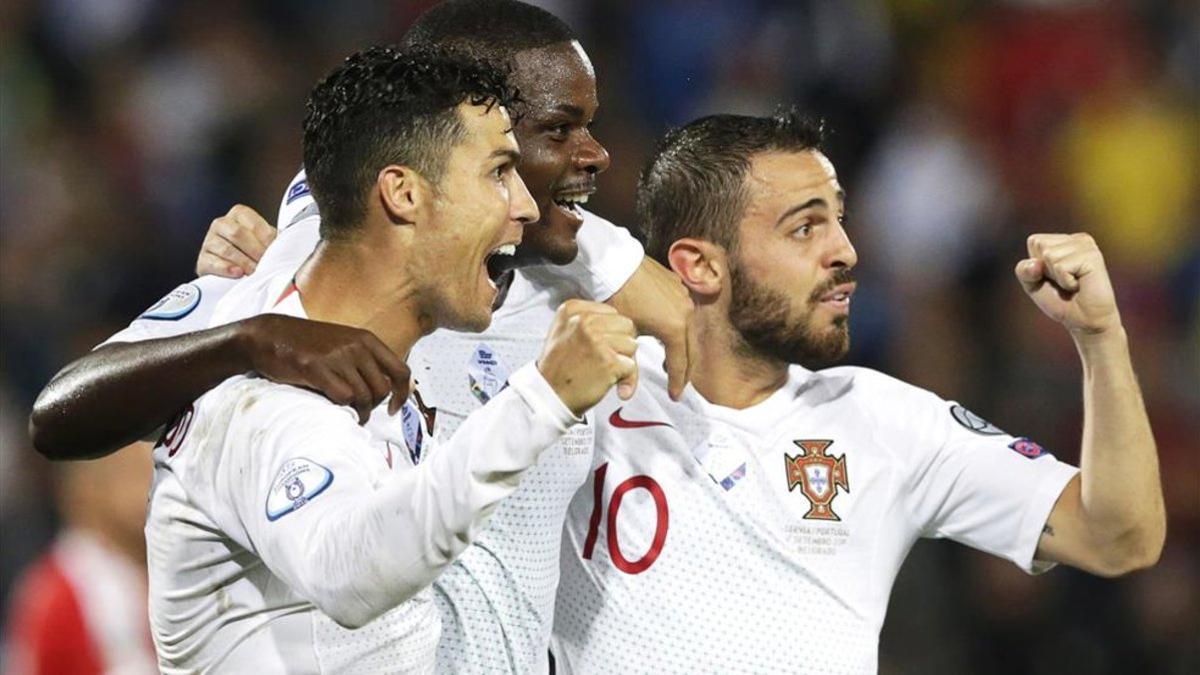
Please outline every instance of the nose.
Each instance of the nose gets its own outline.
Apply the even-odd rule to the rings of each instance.
[[[511,222],[517,223],[522,227],[537,221],[541,215],[537,205],[523,180],[518,172],[514,171],[509,174],[514,178],[509,190],[509,217]]]
[[[607,149],[594,138],[589,130],[584,128],[584,137],[577,147],[574,157],[576,168],[591,174],[596,174],[607,170],[610,164],[610,157]]]
[[[856,266],[858,261],[857,253],[848,235],[839,223],[834,231],[834,240],[827,256],[826,265],[830,267],[840,267],[850,269]]]

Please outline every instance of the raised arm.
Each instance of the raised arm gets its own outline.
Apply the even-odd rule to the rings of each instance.
[[[354,328],[275,315],[262,315],[227,325],[171,337],[103,346],[68,365],[52,379],[35,402],[29,425],[32,441],[39,452],[51,460],[75,460],[103,456],[150,434],[173,415],[220,382],[232,376],[253,371],[273,380],[314,389],[340,404],[353,406],[364,422],[373,407],[390,393],[395,408],[407,397],[410,377],[409,368],[371,333]]]
[[[1028,238],[1029,257],[1018,264],[1015,273],[1026,291],[1042,311],[1068,329],[1080,355],[1083,372],[1084,421],[1079,475],[1068,485],[1052,511],[1039,542],[1037,558],[1068,564],[1102,576],[1115,576],[1153,565],[1161,554],[1166,530],[1166,518],[1155,442],[1131,361],[1128,344],[1102,254],[1089,234],[1038,234]]]
[[[242,527],[267,566],[299,594],[343,626],[357,629],[427,587],[473,541],[498,503],[516,489],[525,470],[614,385],[632,378],[636,368],[632,358],[636,346],[632,323],[606,306],[573,300],[560,309],[540,361],[517,370],[510,379],[510,387],[469,416],[448,441],[432,450],[415,468],[373,479],[365,471],[347,466],[348,455],[379,457],[366,431],[334,423],[318,428],[329,408],[296,418],[295,406],[277,406],[278,415],[251,407],[268,405],[263,397],[253,404],[236,403],[240,417],[253,422],[231,433],[228,475],[215,481],[222,488],[245,490],[226,499],[240,510],[236,523],[221,524],[228,529]],[[252,455],[260,450],[274,453],[270,467]],[[244,471],[267,471],[248,483],[237,478]],[[272,513],[273,502],[285,505]]]

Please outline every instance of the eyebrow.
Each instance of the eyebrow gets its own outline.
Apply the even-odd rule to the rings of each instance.
[[[516,150],[506,148],[494,150],[489,156],[489,159],[494,158],[502,157],[506,158],[514,164],[519,164],[521,157],[521,153]]]
[[[571,104],[560,104],[554,107],[555,111],[561,112],[574,117],[580,118],[584,117],[584,111],[581,107]]]
[[[781,215],[776,224],[777,227],[790,217],[808,209],[821,207],[828,208],[829,204],[822,198],[816,197],[788,209],[785,213]],[[845,191],[840,189],[837,192],[837,196],[840,202],[844,204],[845,198]]]

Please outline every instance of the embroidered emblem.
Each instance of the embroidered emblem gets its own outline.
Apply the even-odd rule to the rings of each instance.
[[[976,433],[983,435],[1005,435],[1004,431],[962,406],[955,404],[950,407],[950,412],[955,421],[965,428]]]
[[[1019,437],[1007,446],[1022,456],[1033,459],[1043,456],[1051,455],[1044,447],[1028,438],[1024,437]]]
[[[281,467],[268,493],[265,510],[267,519],[272,522],[301,508],[326,490],[333,481],[334,475],[328,468],[311,460],[302,457],[289,460]]]
[[[163,321],[177,321],[187,316],[199,305],[203,294],[201,288],[193,283],[186,283],[179,286],[155,303],[139,316],[140,319]]]
[[[621,412],[624,407],[619,407],[609,416],[609,423],[615,428],[633,429],[653,427],[659,426],[673,428],[671,424],[667,422],[644,420],[633,420],[622,417]]]
[[[467,365],[468,385],[472,394],[481,404],[485,404],[492,398],[499,394],[507,385],[510,372],[492,348],[480,342],[472,353]]]
[[[844,454],[836,458],[825,453],[834,440],[794,440],[794,444],[800,449],[800,454],[792,456],[785,453],[785,458],[789,492],[798,487],[810,503],[810,510],[802,517],[806,519],[840,521],[841,519],[831,508],[832,502],[838,493],[836,488],[840,488],[849,493],[848,478]]]

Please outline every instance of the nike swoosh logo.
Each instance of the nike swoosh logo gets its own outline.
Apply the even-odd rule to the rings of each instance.
[[[625,428],[630,429],[660,426],[673,428],[673,426],[667,422],[631,420],[621,417],[620,413],[623,408],[618,408],[609,416],[609,421],[612,426],[619,428]]]

